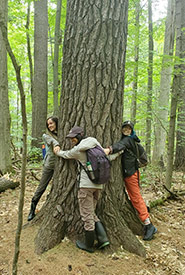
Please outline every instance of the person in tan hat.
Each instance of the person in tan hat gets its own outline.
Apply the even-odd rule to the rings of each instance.
[[[85,166],[87,161],[86,150],[98,146],[102,147],[96,139],[92,137],[84,137],[84,130],[78,126],[74,126],[66,137],[70,139],[73,148],[71,150],[63,151],[57,146],[53,149],[57,156],[67,159],[74,159],[78,161],[81,165],[79,165],[80,174],[80,178],[78,194],[78,199],[81,218],[84,223],[85,235],[85,242],[78,240],[76,242],[77,247],[86,251],[91,252],[95,252],[93,247],[95,239],[95,234],[98,241],[97,249],[98,248],[100,249],[110,244],[106,234],[105,230],[102,224],[96,214],[95,211],[98,199],[99,199],[101,190],[102,190],[103,186],[102,184],[94,184],[89,178],[87,174],[83,168],[82,170],[82,165]]]

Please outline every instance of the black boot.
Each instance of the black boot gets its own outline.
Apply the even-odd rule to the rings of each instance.
[[[26,220],[31,221],[35,216],[35,211],[37,203],[34,201],[32,201],[31,203],[31,207],[28,217],[28,219]]]
[[[95,251],[94,250],[93,248],[95,236],[94,231],[85,231],[85,243],[82,242],[78,240],[76,242],[77,247],[81,249],[91,253]]]
[[[98,242],[97,247],[99,249],[100,249],[110,244],[109,240],[108,239],[107,235],[103,226],[101,222],[99,221],[100,222],[96,222],[95,225],[95,230]]]
[[[152,239],[154,234],[157,232],[157,228],[154,227],[152,223],[149,224],[144,226],[144,235],[143,240],[148,240],[148,241]]]

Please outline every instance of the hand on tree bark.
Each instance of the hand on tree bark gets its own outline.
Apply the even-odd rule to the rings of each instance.
[[[60,150],[60,146],[58,145],[53,148],[53,151],[56,155]]]
[[[103,148],[104,151],[106,155],[109,155],[110,152],[110,148]]]

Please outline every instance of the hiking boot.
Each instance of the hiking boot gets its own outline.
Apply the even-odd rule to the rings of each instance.
[[[94,231],[85,231],[85,242],[83,242],[79,240],[76,241],[76,243],[77,247],[88,252],[93,253],[94,251],[93,247],[94,243],[95,236]]]
[[[31,221],[35,216],[36,202],[32,201],[31,203],[31,207],[28,217],[28,219],[26,220]]]
[[[144,235],[143,240],[150,240],[152,239],[154,234],[157,232],[157,228],[154,227],[152,223],[149,224],[144,226]]]
[[[96,235],[98,242],[96,246],[96,248],[100,249],[106,247],[104,246],[108,246],[110,243],[108,239],[107,235],[103,226],[101,222],[99,221],[95,223],[95,229]]]

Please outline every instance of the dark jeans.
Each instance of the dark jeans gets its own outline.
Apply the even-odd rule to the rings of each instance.
[[[54,171],[53,169],[49,169],[45,167],[43,167],[42,176],[39,184],[36,190],[32,199],[33,202],[38,203],[38,202],[40,199],[42,195],[46,189],[49,183],[53,176]]]

